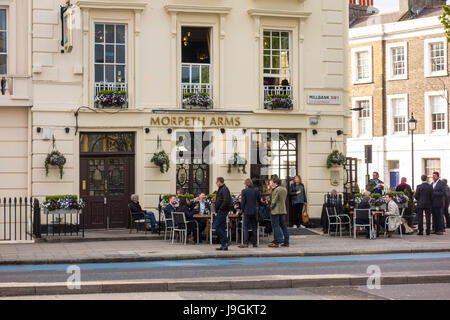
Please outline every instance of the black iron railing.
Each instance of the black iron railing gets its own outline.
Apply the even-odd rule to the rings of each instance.
[[[9,241],[32,240],[34,236],[39,238],[39,234],[34,234],[37,226],[35,218],[36,216],[36,210],[39,211],[39,202],[37,199],[29,198],[16,197],[14,198],[6,198],[0,199],[0,241]]]

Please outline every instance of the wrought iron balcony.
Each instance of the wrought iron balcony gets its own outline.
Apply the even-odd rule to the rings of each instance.
[[[120,82],[95,82],[95,106],[99,108],[128,108],[128,99],[127,84]]]

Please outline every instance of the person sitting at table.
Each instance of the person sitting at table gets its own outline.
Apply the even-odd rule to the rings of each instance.
[[[366,197],[363,197],[357,208],[358,209],[371,209],[370,201],[370,197],[368,196],[364,196]],[[367,233],[367,238],[370,238],[370,233],[371,231],[369,227],[366,227]],[[364,224],[369,224],[368,219],[361,219],[361,223]],[[372,216],[373,225],[378,225],[378,227],[380,227],[374,217]]]
[[[139,203],[139,196],[136,194],[132,194],[131,197],[131,201],[129,205],[130,210],[133,215],[133,221],[143,219],[150,220],[150,225],[152,233],[156,233],[156,220],[153,212],[143,210]]]
[[[180,205],[177,210],[177,212],[182,212],[186,215],[185,216],[187,227],[187,241],[191,244],[195,244],[197,236],[197,225],[196,221],[193,216],[194,216],[194,213],[192,209],[191,211],[191,202],[189,198],[182,198],[181,196],[180,201]],[[184,226],[179,226],[182,227]]]
[[[210,205],[206,200],[206,194],[204,193],[200,193],[197,198],[195,198],[191,207],[193,214],[199,214],[206,215],[210,214]],[[204,220],[200,220],[196,222],[198,222],[199,232],[200,236],[204,230],[205,230],[207,222]]]
[[[388,237],[392,237],[392,233],[401,225],[401,221],[400,216],[398,205],[393,200],[393,195],[391,194],[387,194],[386,197],[386,201],[388,205],[387,210],[384,215],[380,216],[380,221],[379,223],[384,226],[386,221],[387,217],[389,217],[387,228],[388,233]]]

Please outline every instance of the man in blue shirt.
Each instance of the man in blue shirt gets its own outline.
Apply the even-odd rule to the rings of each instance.
[[[373,172],[373,179],[370,179],[369,182],[366,187],[366,190],[372,193],[382,194],[384,187],[384,182],[380,180],[379,181],[379,176],[378,172]]]

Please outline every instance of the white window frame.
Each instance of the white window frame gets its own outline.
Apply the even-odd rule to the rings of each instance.
[[[431,77],[448,76],[448,66],[447,47],[448,47],[446,38],[445,37],[441,37],[439,38],[425,39],[424,42],[424,76],[427,77]],[[439,43],[437,42],[442,42],[444,46],[444,70],[432,72],[431,60],[431,54],[430,45],[433,43]]]
[[[408,135],[408,121],[409,107],[408,94],[397,94],[395,95],[388,95],[387,98],[387,116],[388,116],[387,120],[388,128],[387,126],[388,135],[393,135],[397,136]],[[405,101],[405,110],[404,114],[405,118],[405,131],[401,132],[394,132],[394,114],[393,105],[392,101],[396,99],[401,99]]]
[[[425,133],[429,134],[442,135],[447,135],[448,133],[448,91],[446,90],[444,91],[439,91],[425,92]],[[443,98],[444,98],[446,104],[445,113],[444,119],[445,119],[444,129],[438,130],[432,130],[432,126],[431,107],[430,98],[433,96],[439,96]]]
[[[436,169],[436,167],[433,167],[433,169],[431,173],[434,171],[440,172],[441,174],[441,159],[439,158],[423,158],[423,171],[426,175],[427,171],[427,161],[439,161],[439,169]],[[432,173],[431,175],[427,175],[428,178],[432,178]]]
[[[386,46],[386,55],[387,59],[386,60],[387,80],[404,80],[408,79],[408,47],[407,42],[399,42],[397,43],[388,43]],[[393,53],[392,51],[396,48],[403,48],[404,52],[404,74],[402,75],[394,75],[393,60]]]
[[[371,96],[367,96],[363,97],[356,97],[352,98],[352,108],[358,108],[359,106],[359,102],[364,101],[368,101],[370,110],[369,113],[369,125],[367,130],[368,134],[364,135],[360,135],[359,132],[359,117],[360,111],[353,111],[352,120],[352,134],[353,138],[365,139],[369,139],[373,137],[373,97]]]
[[[373,81],[373,65],[372,48],[371,46],[368,46],[364,47],[352,48],[351,52],[352,64],[352,80],[353,84],[361,84],[372,83]],[[362,52],[368,52],[369,75],[367,78],[362,79],[358,79],[358,72],[357,59],[358,61],[357,54]]]

